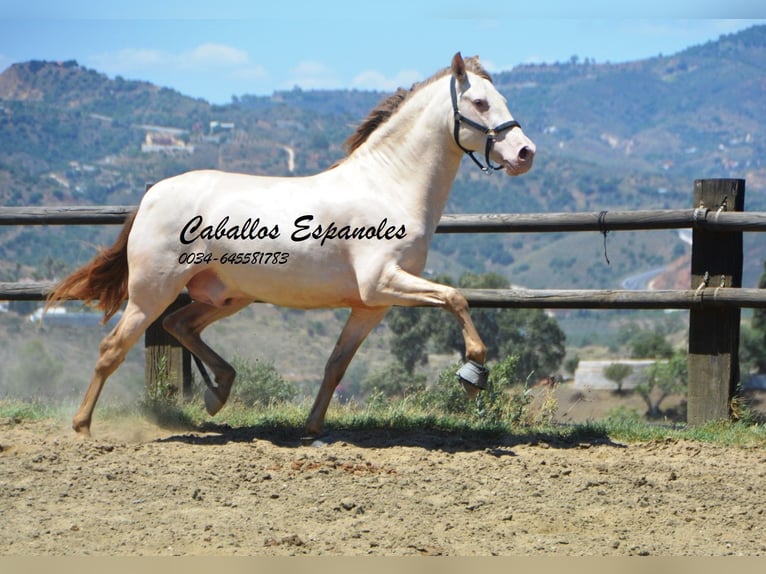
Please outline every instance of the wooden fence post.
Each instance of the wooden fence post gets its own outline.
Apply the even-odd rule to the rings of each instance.
[[[730,400],[734,397],[739,379],[739,363],[738,358],[739,344],[740,308],[711,308],[705,309],[691,308],[689,320],[688,389],[687,422],[691,425],[730,418]],[[718,287],[741,287],[742,281],[743,253],[742,233],[706,231],[703,226],[693,230],[691,274],[692,289],[714,289]],[[694,207],[714,213],[718,211],[744,211],[745,181],[738,179],[718,179],[714,180],[695,180]],[[708,219],[715,217],[708,213]]]
[[[174,311],[186,305],[190,302],[188,295],[182,294],[165,310],[161,316],[152,323],[145,333],[145,378],[149,396],[169,398],[181,391],[184,398],[188,398],[191,394],[191,355],[178,341],[163,328],[162,322],[165,317]]]

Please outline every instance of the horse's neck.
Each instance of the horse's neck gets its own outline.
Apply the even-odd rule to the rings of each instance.
[[[440,218],[448,198],[462,158],[462,153],[452,141],[448,125],[450,114],[449,92],[445,82],[439,81],[422,89],[411,97],[389,120],[374,132],[366,143],[355,152],[360,166],[369,173],[370,168],[379,170],[380,177],[376,177],[376,184],[385,187],[385,192],[394,196],[400,205],[406,205],[415,213],[419,213],[426,217],[426,224],[432,232]]]

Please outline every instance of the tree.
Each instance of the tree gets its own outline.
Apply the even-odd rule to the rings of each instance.
[[[685,353],[676,352],[667,360],[659,361],[647,367],[643,373],[643,381],[634,389],[643,399],[647,406],[646,417],[652,419],[660,418],[663,414],[660,408],[661,403],[669,396],[676,393],[681,393],[686,390],[688,383],[687,358]]]
[[[580,357],[578,355],[574,355],[566,360],[564,363],[564,369],[568,372],[574,375],[576,371],[580,361]]]
[[[623,394],[623,384],[625,379],[633,372],[633,368],[629,365],[622,363],[612,363],[605,368],[603,372],[607,379],[617,384],[617,388],[616,392],[619,394]]]
[[[640,330],[632,336],[629,342],[631,349],[631,356],[634,358],[670,358],[673,354],[673,349],[670,343],[666,340],[664,335],[658,330]]]
[[[742,350],[742,355],[741,360],[744,367],[749,370],[758,373],[766,373],[766,309],[761,308],[757,308],[753,310],[751,323],[749,329],[743,326],[741,346]],[[764,271],[759,280],[758,287],[762,289],[766,289],[766,261],[764,261]]]
[[[406,373],[411,375],[417,365],[428,364],[427,345],[432,334],[433,324],[429,319],[431,309],[408,307],[395,307],[388,313],[387,322],[389,328],[394,335],[390,341],[390,348],[391,352],[402,366]]]
[[[762,308],[757,308],[753,310],[752,327],[764,334],[764,338],[766,339],[766,309]],[[762,289],[766,289],[766,259],[764,262],[764,270],[759,279],[758,288]]]
[[[497,339],[493,342],[498,350],[498,358],[516,354],[519,358],[517,369],[517,375],[521,380],[525,380],[534,373],[541,377],[545,377],[554,374],[559,367],[565,355],[565,335],[554,318],[548,315],[542,309],[497,309],[499,330]]]

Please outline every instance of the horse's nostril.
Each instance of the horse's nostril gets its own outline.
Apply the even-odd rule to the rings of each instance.
[[[534,153],[528,146],[524,146],[519,152],[518,156],[520,160],[525,161],[529,160],[533,157]]]

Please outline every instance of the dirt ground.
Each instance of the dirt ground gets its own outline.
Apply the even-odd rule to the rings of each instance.
[[[333,432],[322,440],[307,445],[291,434],[248,428],[211,427],[206,433],[159,429],[138,418],[110,426],[103,421],[94,423],[94,438],[82,442],[61,422],[0,423],[0,555],[89,555],[114,556],[155,555],[448,555],[617,555],[766,555],[766,449],[727,447],[672,440],[624,445],[599,436],[568,443],[538,435],[500,439],[433,432]]]

